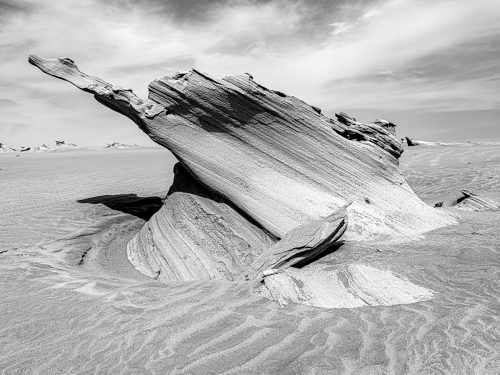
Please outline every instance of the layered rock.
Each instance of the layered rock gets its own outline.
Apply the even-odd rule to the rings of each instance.
[[[435,142],[416,140],[406,137],[401,141],[403,142],[405,141],[408,146],[470,146],[474,144],[471,142]],[[479,144],[481,143],[476,143]]]
[[[107,143],[105,147],[105,148],[110,149],[119,149],[128,148],[139,147],[136,145],[130,145],[117,142],[112,142],[114,143]]]
[[[314,266],[307,269],[297,269],[291,268],[265,277],[266,288],[262,290],[267,297],[275,300],[284,305],[294,302],[312,306],[327,308],[349,308],[371,306],[384,306],[398,304],[408,304],[431,299],[434,292],[426,288],[414,284],[403,277],[399,276],[388,270],[382,269],[365,264],[354,263],[337,267]]]
[[[458,198],[454,207],[456,208],[468,211],[483,211],[494,210],[500,208],[500,202],[488,197],[478,194],[472,192],[468,190],[462,190],[462,197]]]
[[[345,114],[338,114],[336,120],[324,116],[319,109],[298,99],[261,86],[248,74],[217,79],[195,70],[155,80],[149,86],[149,98],[143,101],[129,89],[122,88],[81,72],[70,58],[49,60],[31,56],[29,61],[48,74],[68,81],[86,92],[92,93],[99,102],[129,117],[157,143],[169,149],[180,162],[174,184],[162,208],[129,244],[129,257],[137,269],[148,275],[165,281],[203,279],[239,279],[251,274],[288,266],[296,261],[312,259],[338,240],[343,232],[345,240],[412,239],[429,230],[454,223],[456,219],[423,203],[405,182],[398,167],[398,159],[403,149],[393,133],[394,124],[380,121],[366,125]],[[352,203],[344,212],[346,203]]]
[[[11,147],[6,145],[6,144],[0,142],[0,152],[13,152],[17,151],[17,150]]]

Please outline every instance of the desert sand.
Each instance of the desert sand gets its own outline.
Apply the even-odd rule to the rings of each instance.
[[[60,153],[24,154],[17,158],[8,153],[0,155],[0,279],[0,317],[0,368],[5,373],[82,373],[265,374],[387,374],[497,374],[500,367],[499,332],[500,211],[475,212],[443,207],[444,211],[460,215],[459,224],[427,232],[424,237],[403,244],[379,241],[368,243],[347,242],[316,262],[315,267],[326,270],[354,265],[359,268],[373,267],[404,276],[410,282],[434,292],[432,298],[427,301],[397,305],[326,309],[291,303],[284,307],[255,293],[249,283],[220,281],[158,282],[137,272],[127,259],[126,245],[160,206],[172,181],[173,160],[165,149],[125,149],[108,151],[71,151]],[[496,200],[500,199],[500,145],[470,145],[464,146],[421,146],[406,149],[400,160],[404,176],[418,196],[431,205],[460,195],[462,189],[483,193]]]

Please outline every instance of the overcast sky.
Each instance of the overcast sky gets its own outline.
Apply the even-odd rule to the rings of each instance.
[[[0,142],[13,145],[46,143],[61,138],[82,145],[97,146],[113,141],[151,145],[149,139],[128,119],[102,106],[89,95],[64,82],[45,75],[26,62],[30,53],[48,57],[71,57],[83,72],[98,76],[113,84],[132,88],[140,96],[147,97],[147,83],[156,78],[194,67],[216,77],[249,72],[263,85],[298,97],[321,108],[327,116],[343,110],[365,121],[381,116],[397,123],[399,135],[419,139],[444,141],[486,139],[500,140],[500,0],[363,0],[359,1],[295,0],[254,1],[134,0],[52,0],[48,1],[0,0]]]

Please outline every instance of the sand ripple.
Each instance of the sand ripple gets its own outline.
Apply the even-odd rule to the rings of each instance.
[[[413,304],[329,310],[294,304],[285,307],[254,294],[248,284],[227,282],[165,284],[148,279],[137,273],[126,261],[124,244],[144,222],[141,218],[100,205],[73,203],[77,200],[103,194],[135,193],[141,196],[160,195],[161,181],[149,182],[138,170],[152,168],[158,155],[153,153],[135,163],[140,181],[130,183],[128,175],[111,173],[92,177],[81,175],[73,196],[62,197],[59,206],[45,196],[36,197],[39,181],[24,177],[23,199],[9,190],[6,195],[17,199],[21,210],[36,210],[51,222],[38,224],[38,232],[22,234],[30,229],[9,224],[7,235],[2,234],[0,260],[0,367],[3,373],[74,374],[316,374],[497,374],[500,368],[499,282],[500,278],[500,212],[462,212],[462,224],[431,232],[425,239],[402,246],[384,243],[361,244],[347,243],[321,260],[320,267],[346,267],[352,264],[365,264],[406,276],[409,281],[435,291],[434,299]],[[494,194],[499,192],[500,159],[498,150],[483,146],[450,153],[450,147],[420,148],[405,155],[403,161],[411,186],[429,202],[463,188]],[[15,213],[15,203],[2,201],[2,212],[10,212],[14,224],[28,226],[39,222]],[[122,184],[129,187],[121,193],[111,191]],[[67,185],[50,196],[61,195]],[[90,163],[82,155],[81,164]],[[68,183],[61,175],[58,181]],[[10,220],[2,216],[3,224]]]

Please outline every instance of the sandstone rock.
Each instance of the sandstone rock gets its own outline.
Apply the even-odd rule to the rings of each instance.
[[[461,190],[463,196],[457,200],[457,204],[453,207],[463,210],[470,211],[483,211],[492,210],[500,208],[500,203],[493,199],[472,192],[467,190]]]
[[[105,148],[112,149],[119,149],[128,148],[139,147],[136,145],[130,145],[117,142],[112,142],[114,143],[107,143],[105,147]]]
[[[79,147],[74,143],[67,142],[63,140],[59,141],[60,140],[56,140],[54,150],[64,150],[71,149]]]
[[[156,142],[170,149],[196,180],[223,196],[278,238],[297,226],[327,216],[347,202],[352,201],[349,211],[351,237],[364,238],[381,235],[410,237],[434,228],[452,223],[454,219],[424,204],[413,192],[400,173],[392,139],[385,147],[380,147],[381,140],[377,139],[377,146],[365,135],[359,140],[349,140],[344,136],[352,132],[351,126],[320,114],[309,105],[294,97],[280,95],[254,82],[250,75],[233,76],[218,80],[194,70],[153,81],[149,87],[149,99],[143,101],[130,90],[111,85],[100,79],[81,73],[71,59],[49,60],[31,56],[30,62],[49,74],[67,80],[83,90],[94,94],[98,101],[129,117]],[[375,136],[380,129],[366,131]]]
[[[0,144],[0,152],[13,152],[17,151],[16,149],[6,145],[7,144],[1,143]]]
[[[61,151],[75,149],[79,147],[76,144],[67,142],[63,140],[59,141],[60,140],[55,140],[54,145],[51,145],[43,144],[39,146],[35,146],[29,147],[29,150],[33,152],[46,152]]]
[[[407,137],[405,137],[407,145],[410,146],[471,146],[475,143],[469,142],[440,142],[424,141],[411,139]]]
[[[99,102],[129,117],[157,143],[169,149],[180,162],[175,181],[164,206],[128,245],[129,257],[136,268],[148,275],[162,280],[231,279],[244,277],[258,267],[254,262],[262,253],[265,267],[286,266],[290,255],[299,254],[299,246],[304,246],[314,255],[336,240],[346,226],[334,214],[348,202],[352,202],[347,211],[349,223],[344,236],[345,240],[412,239],[426,231],[454,223],[457,219],[423,203],[406,183],[398,167],[401,146],[390,130],[379,123],[363,124],[347,115],[339,114],[335,120],[322,115],[320,110],[296,98],[261,86],[248,74],[218,80],[196,70],[176,74],[153,81],[149,87],[149,98],[143,101],[132,92],[81,72],[70,58],[49,60],[31,56],[29,61],[48,74],[68,81],[86,92],[92,93]],[[306,236],[302,238],[296,234],[303,231]],[[272,247],[279,238],[283,242]]]
[[[54,149],[54,148],[49,146],[45,144],[41,144],[43,145],[33,147],[33,151],[38,152],[44,152],[53,151]]]
[[[406,142],[408,146],[416,146],[421,144],[417,141],[415,141],[407,137],[405,137]]]
[[[359,122],[353,117],[343,112],[334,114],[339,122],[347,126],[344,130],[338,133],[349,139],[360,141],[369,142],[381,148],[398,159],[404,150],[399,141],[397,140],[395,132],[395,125],[385,120],[376,120],[372,123],[366,124]]]
[[[294,265],[302,264],[309,260],[312,260],[333,245],[345,232],[347,225],[347,210],[348,204],[324,219],[320,219],[300,226],[287,233],[282,239],[256,259],[251,267],[259,273],[265,273],[269,269],[275,270],[285,268]]]

